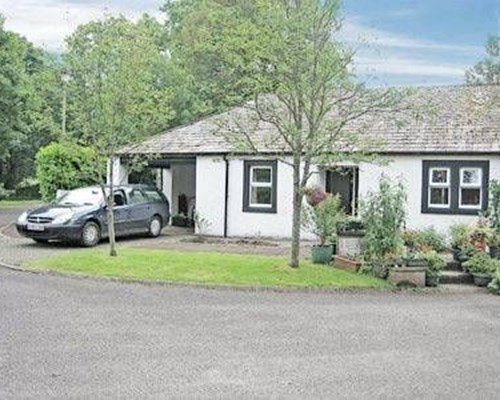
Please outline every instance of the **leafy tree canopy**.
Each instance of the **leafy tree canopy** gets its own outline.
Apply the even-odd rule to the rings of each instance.
[[[500,85],[500,36],[496,35],[492,35],[488,37],[486,45],[486,55],[484,59],[480,61],[466,72],[466,81],[468,84],[479,85],[489,84],[490,85]]]

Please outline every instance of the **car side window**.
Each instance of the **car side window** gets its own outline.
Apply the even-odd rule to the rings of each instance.
[[[162,200],[160,193],[156,192],[158,191],[150,190],[146,190],[145,193],[148,201],[151,202],[161,202]]]
[[[147,198],[146,197],[142,191],[138,189],[133,189],[129,194],[130,204],[141,204],[147,202]]]
[[[117,206],[123,206],[127,204],[126,198],[123,191],[120,190],[113,193],[113,197],[114,205]]]

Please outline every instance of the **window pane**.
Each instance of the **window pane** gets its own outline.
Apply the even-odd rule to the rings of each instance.
[[[138,204],[146,202],[146,199],[141,191],[137,190],[132,190],[129,195],[131,204]]]
[[[480,183],[480,173],[478,169],[463,169],[462,172],[462,183],[465,184],[479,185]]]
[[[449,203],[449,189],[447,188],[431,188],[430,193],[430,204],[433,205],[448,205]]]
[[[272,189],[269,187],[251,187],[251,194],[250,203],[253,205],[267,205],[271,206],[272,204]]]
[[[253,171],[252,182],[267,183],[271,183],[271,169],[269,168],[253,168],[252,171]]]
[[[431,181],[433,183],[442,183],[446,184],[448,181],[448,170],[446,169],[434,169],[432,170]]]
[[[158,202],[162,201],[161,197],[159,193],[155,191],[147,190],[145,193],[149,201]]]
[[[479,206],[481,201],[481,190],[479,189],[461,189],[461,205],[466,206]]]

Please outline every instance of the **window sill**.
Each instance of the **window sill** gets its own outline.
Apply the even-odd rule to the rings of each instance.
[[[457,215],[478,215],[483,212],[485,211],[481,209],[459,209],[453,208],[455,209],[445,208],[427,208],[421,211],[422,214],[434,214]]]
[[[267,208],[249,207],[245,207],[243,210],[244,213],[253,213],[272,214],[276,214],[277,212],[276,208]]]

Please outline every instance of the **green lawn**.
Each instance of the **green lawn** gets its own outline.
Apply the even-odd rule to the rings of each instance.
[[[25,266],[31,268],[120,278],[172,282],[271,287],[336,288],[385,288],[390,286],[387,282],[370,276],[355,274],[327,266],[319,266],[303,260],[299,269],[292,269],[287,266],[285,258],[248,255],[182,252],[177,251],[123,248],[119,248],[118,257],[109,257],[104,249],[80,250],[62,255],[31,261]]]
[[[0,208],[12,208],[29,207],[37,205],[42,204],[42,200],[0,200]]]

